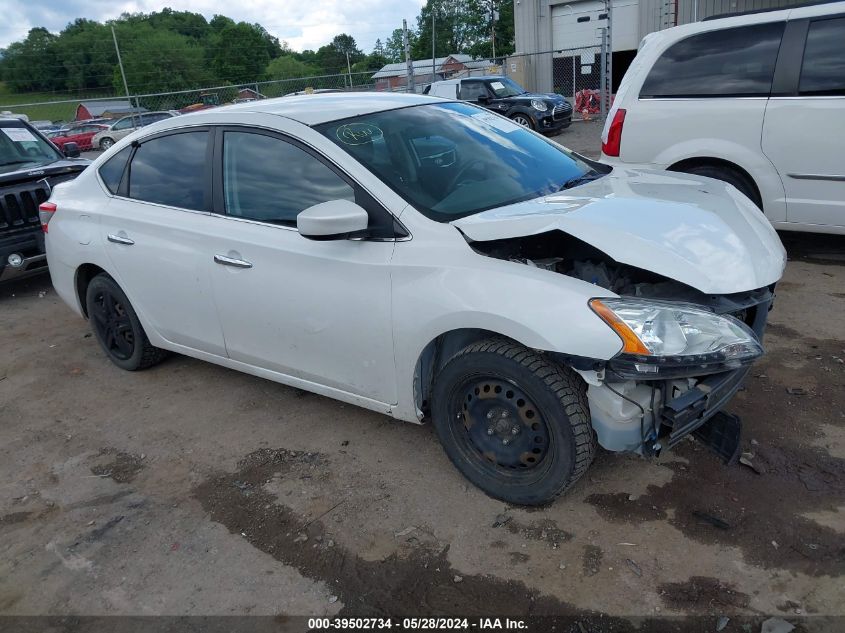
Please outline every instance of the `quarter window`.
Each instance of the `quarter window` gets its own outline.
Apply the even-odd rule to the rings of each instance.
[[[355,190],[328,166],[306,151],[286,141],[266,135],[241,132],[225,132],[223,142],[223,172],[226,213],[232,216],[295,227],[297,215],[306,208],[324,202],[341,199],[355,201]]]
[[[640,92],[640,97],[718,97],[769,96],[778,52],[784,29],[784,22],[777,22],[713,31],[691,36],[672,45],[662,54],[652,68]]]
[[[208,136],[206,130],[195,132],[180,133],[154,138],[141,144],[137,149],[131,162],[129,174],[129,198],[193,210],[208,210],[206,197],[206,159]]]
[[[845,18],[830,19],[815,21],[810,24],[808,32],[799,85],[799,90],[802,95],[845,95]]]
[[[99,173],[108,190],[114,195],[118,192],[123,176],[127,162],[130,156],[132,148],[131,146],[125,148],[116,154],[102,165],[99,170]]]

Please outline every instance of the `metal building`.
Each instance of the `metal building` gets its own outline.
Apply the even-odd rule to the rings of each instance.
[[[607,9],[604,0],[514,0],[516,54],[526,54],[525,87],[542,92],[556,90],[553,80],[556,66],[570,65],[577,68],[584,61],[578,49],[587,50],[601,45],[601,29],[607,25]],[[613,86],[617,85],[634,56],[640,40],[649,33],[717,15],[775,8],[784,8],[807,3],[800,0],[612,0]]]

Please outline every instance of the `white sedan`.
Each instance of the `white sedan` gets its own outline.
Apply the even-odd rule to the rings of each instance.
[[[59,185],[41,209],[51,276],[58,294],[89,323],[106,355],[123,370],[146,369],[173,351],[359,405],[409,422],[432,421],[449,458],[468,479],[490,495],[514,503],[541,505],[570,487],[587,469],[597,447],[652,455],[692,433],[730,458],[738,440],[737,419],[720,412],[762,350],[761,340],[774,289],[786,263],[779,237],[752,203],[731,186],[706,178],[608,167],[579,156],[510,121],[471,104],[421,96],[388,94],[327,94],[259,101],[200,112],[150,125],[117,143],[74,181]]]

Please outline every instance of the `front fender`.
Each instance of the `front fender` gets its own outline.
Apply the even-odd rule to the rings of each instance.
[[[459,329],[481,329],[501,334],[531,348],[599,359],[608,359],[616,355],[622,347],[620,339],[588,306],[589,299],[596,296],[615,297],[611,292],[585,282],[549,271],[521,264],[486,257],[472,251],[456,230],[455,235],[464,244],[461,250],[458,242],[446,245],[442,239],[426,243],[417,232],[412,242],[397,244],[392,270],[392,300],[395,356],[399,391],[396,418],[415,420],[413,386],[416,364],[425,346],[442,334]]]

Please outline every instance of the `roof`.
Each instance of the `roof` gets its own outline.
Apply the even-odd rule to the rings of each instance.
[[[78,105],[85,107],[91,115],[96,116],[107,111],[115,111],[123,109],[131,110],[133,106],[131,104],[128,100],[99,100],[97,101],[83,101]]]
[[[385,65],[371,77],[374,79],[399,76],[407,76],[407,62],[398,62]],[[472,62],[473,58],[469,55],[463,54],[454,54],[449,56],[435,58],[435,72],[450,59],[463,63]],[[432,63],[431,58],[412,61],[415,74],[419,71],[423,74],[431,74]]]
[[[444,99],[422,95],[390,92],[360,92],[356,93],[330,93],[280,97],[220,107],[168,119],[174,126],[182,124],[189,116],[193,121],[200,117],[211,121],[220,113],[251,112],[272,114],[286,117],[310,126],[360,115],[429,103],[443,104]]]

